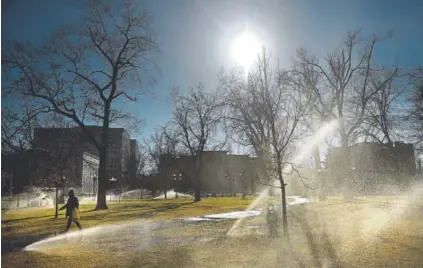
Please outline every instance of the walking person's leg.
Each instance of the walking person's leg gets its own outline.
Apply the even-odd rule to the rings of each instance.
[[[68,219],[65,231],[63,232],[66,232],[70,229],[72,221],[72,218],[70,217],[68,217]]]
[[[80,220],[76,220],[74,221],[77,226],[81,231],[82,227],[79,221]]]

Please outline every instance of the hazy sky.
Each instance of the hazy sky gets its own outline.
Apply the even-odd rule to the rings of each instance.
[[[377,33],[384,34],[389,30],[393,30],[394,35],[383,47],[377,55],[380,60],[387,61],[397,58],[403,66],[412,67],[423,63],[423,0],[417,0],[285,0],[263,1],[241,0],[235,1],[173,0],[142,1],[144,8],[155,16],[153,25],[160,47],[160,53],[157,57],[157,62],[161,70],[157,84],[151,89],[155,96],[128,107],[146,121],[142,136],[148,135],[157,126],[166,122],[170,118],[171,107],[165,102],[169,88],[173,86],[187,87],[201,81],[210,89],[217,88],[216,73],[221,67],[230,68],[236,64],[231,55],[231,44],[234,38],[247,27],[262,40],[263,44],[270,50],[274,58],[278,57],[282,66],[288,66],[296,48],[305,47],[320,55],[337,46],[348,30],[363,29],[365,34]],[[2,38],[41,42],[59,27],[65,24],[73,24],[78,22],[81,14],[79,1],[51,0],[2,0]]]

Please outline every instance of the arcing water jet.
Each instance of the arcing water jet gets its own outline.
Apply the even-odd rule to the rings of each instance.
[[[302,151],[292,159],[294,160],[290,161],[294,164],[298,164],[311,154],[313,147],[322,142],[327,135],[331,133],[337,128],[338,124],[338,120],[334,120],[322,126],[315,134],[308,143],[304,146]],[[260,194],[251,204],[246,210],[251,210],[256,209],[259,204],[263,203],[263,201],[267,198],[270,187],[269,185],[262,190]],[[227,235],[232,235],[236,232],[234,231],[241,226],[245,219],[241,218],[236,221],[232,227],[228,232]],[[283,169],[283,173],[290,173],[293,169],[292,165],[284,165]],[[278,180],[274,180],[273,185],[277,187],[280,186],[280,182]]]

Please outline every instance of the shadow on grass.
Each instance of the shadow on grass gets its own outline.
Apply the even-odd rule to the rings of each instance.
[[[415,246],[400,242],[397,240],[379,236],[378,239],[386,243],[391,244],[396,244],[401,246],[408,250],[413,251],[417,254],[419,254],[422,258],[423,260],[423,239],[422,238],[418,246]]]
[[[55,216],[53,215],[45,215],[45,216],[29,217],[16,219],[6,220],[1,221],[2,224],[13,223],[22,221],[27,220],[35,219],[46,218],[50,218]]]
[[[183,268],[194,267],[194,262],[190,253],[189,250],[183,247],[177,247],[170,252],[165,253],[164,256],[160,254],[157,255],[157,260],[154,267],[169,268]],[[123,266],[133,268],[143,267],[145,260],[141,256],[133,259],[127,264]]]
[[[289,215],[291,224],[290,228],[290,232],[294,231],[295,234],[292,234],[291,237],[296,237],[297,240],[300,232],[304,237],[307,247],[310,252],[308,258],[304,256],[304,251],[297,252],[296,247],[291,239],[288,239],[288,252],[291,256],[298,267],[308,267],[312,264],[312,267],[335,267],[342,268],[341,262],[337,256],[337,252],[331,240],[325,225],[320,231],[313,231],[317,228],[308,220],[317,218],[317,214],[303,208],[297,208],[294,213],[289,213],[292,215]],[[300,242],[301,238],[299,238]]]
[[[25,227],[29,229],[38,229],[43,230],[43,227],[49,228],[36,234],[23,233],[14,235],[7,235],[2,238],[2,251],[9,252],[18,250],[32,243],[52,235],[56,235],[62,225],[64,230],[66,224],[66,220],[61,218],[57,219],[51,217],[53,216],[42,216],[40,217],[34,217],[19,219],[21,221],[26,220],[30,222],[33,220],[37,219],[37,220]],[[147,205],[146,206],[151,207],[149,210],[141,212],[139,210],[140,206],[130,206],[130,205],[121,211],[117,210],[119,208],[114,208],[106,212],[102,211],[101,212],[93,210],[81,212],[82,215],[91,213],[95,213],[97,214],[81,217],[81,223],[84,229],[84,222],[107,223],[116,222],[120,220],[125,221],[144,218],[151,218],[157,213],[180,208],[191,204],[194,202],[185,202],[187,203],[165,204],[161,206],[152,207]],[[3,228],[23,228],[23,226],[12,227],[7,226]],[[56,221],[53,226],[49,219]],[[12,220],[7,223],[15,223],[17,222]],[[40,223],[39,219],[43,219]]]
[[[93,215],[88,215],[81,218],[81,222],[85,221],[96,221],[103,220],[104,223],[109,222],[115,222],[117,217],[121,217],[123,221],[124,220],[130,220],[144,218],[149,218],[153,216],[157,213],[180,208],[194,203],[192,202],[186,202],[188,203],[166,204],[159,206],[143,206],[145,207],[149,207],[149,209],[145,211],[139,211],[140,206],[136,207],[130,206],[126,206],[128,207],[122,209],[122,211],[116,210],[118,208],[114,208],[110,210],[98,211],[94,210],[88,212],[97,213]],[[111,215],[116,216],[114,217],[106,217]]]

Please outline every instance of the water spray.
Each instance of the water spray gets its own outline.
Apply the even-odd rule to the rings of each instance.
[[[314,147],[318,144],[322,143],[325,137],[332,133],[336,130],[338,126],[338,120],[334,120],[322,126],[315,134],[311,139],[303,148],[301,152],[293,158],[292,163],[295,164],[301,163],[306,157],[310,155]],[[261,192],[260,194],[251,204],[246,210],[253,210],[267,198],[269,190],[271,186],[266,186]],[[242,218],[237,220],[228,232],[227,235],[232,236],[234,235],[236,230],[241,226],[245,219]],[[283,169],[283,173],[290,173],[293,169],[292,165],[284,165]],[[275,187],[280,187],[280,183],[278,180],[274,180],[272,184]]]

